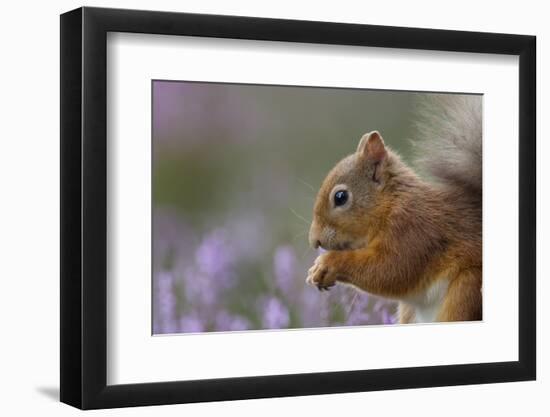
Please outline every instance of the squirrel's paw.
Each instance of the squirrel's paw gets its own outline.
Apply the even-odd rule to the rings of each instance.
[[[321,292],[323,290],[328,291],[330,287],[334,286],[336,283],[336,275],[331,272],[331,270],[326,263],[326,253],[318,257],[315,261],[313,266],[309,269],[308,274],[306,281],[308,284],[316,286]]]

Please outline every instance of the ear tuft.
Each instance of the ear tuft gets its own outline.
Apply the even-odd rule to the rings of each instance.
[[[378,131],[373,131],[362,136],[357,149],[357,154],[366,159],[370,162],[375,163],[379,163],[385,158],[387,154],[383,139]]]

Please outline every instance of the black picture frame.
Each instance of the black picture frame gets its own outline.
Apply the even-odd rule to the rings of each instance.
[[[61,351],[61,401],[79,408],[86,409],[320,394],[532,380],[536,378],[536,136],[536,38],[532,36],[288,20],[163,12],[92,8],[84,7],[61,15]],[[266,376],[119,385],[107,385],[107,303],[107,182],[106,41],[108,32],[122,32],[278,41],[515,55],[519,57],[519,337],[519,361],[506,362]]]

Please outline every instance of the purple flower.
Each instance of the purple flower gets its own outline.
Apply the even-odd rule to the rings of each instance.
[[[309,328],[339,325],[391,324],[395,322],[395,303],[369,295],[348,286],[338,284],[328,292],[320,292],[315,288],[305,284],[305,274],[315,255],[313,251],[299,259],[292,245],[286,244],[276,246],[269,257],[271,241],[265,239],[265,233],[257,233],[265,227],[263,216],[249,212],[224,226],[209,231],[200,238],[172,210],[158,210],[155,219],[153,325],[153,334],[187,332],[196,333],[208,331],[240,331],[254,328],[267,329],[278,329],[296,326]],[[262,280],[262,275],[247,275],[249,265],[254,272],[260,270],[266,279],[272,269],[271,286],[255,285],[252,280]],[[234,306],[239,306],[239,315],[232,312]]]
[[[278,329],[285,328],[289,325],[290,318],[288,310],[281,302],[278,298],[274,297],[268,297],[261,302],[262,312],[262,324],[264,329]]]
[[[187,305],[202,309],[207,308],[216,308],[217,304],[219,300],[220,288],[216,286],[214,280],[209,276],[202,273],[191,267],[184,270],[185,293],[185,297]]]
[[[205,236],[196,250],[194,260],[194,266],[186,267],[183,271],[185,298],[188,305],[200,309],[204,315],[205,310],[211,310],[211,317],[220,306],[222,294],[234,285],[236,280],[235,274],[232,268],[236,262],[235,255],[224,231],[220,229],[216,229]]]
[[[352,294],[350,296],[350,302],[345,306],[347,313],[346,325],[357,325],[368,324],[372,317],[368,310],[369,304],[369,299],[368,295],[357,290],[349,288],[352,290]]]
[[[387,311],[389,310],[383,310],[382,313],[382,323],[385,324],[395,324],[396,322],[396,318]]]
[[[292,290],[295,284],[296,257],[291,246],[281,246],[276,249],[274,256],[273,265],[276,284],[283,294],[288,297],[292,295]]]
[[[155,315],[153,333],[157,334],[164,333],[176,333],[178,330],[175,321],[177,314],[177,300],[174,292],[173,281],[173,276],[170,272],[162,271],[155,275],[156,281],[156,296],[154,301]]]
[[[203,332],[205,328],[204,324],[198,316],[192,313],[188,315],[181,317],[179,321],[180,328],[180,332],[190,333],[194,333]]]
[[[215,329],[218,331],[237,331],[248,330],[250,327],[250,322],[245,318],[241,316],[237,315],[232,315],[226,311],[222,311],[216,315],[215,322]]]
[[[329,299],[329,295],[325,293],[321,293],[315,288],[304,284],[304,288],[301,296],[299,317],[301,318],[301,323],[303,327],[319,327],[329,325],[328,319],[330,310]]]
[[[195,256],[196,263],[200,271],[208,276],[217,280],[219,285],[229,285],[230,274],[227,273],[234,262],[234,254],[224,231],[219,228],[209,233],[203,240],[197,250]]]
[[[387,301],[381,298],[378,298],[374,306],[373,311],[379,313],[381,313],[383,310],[387,305]]]

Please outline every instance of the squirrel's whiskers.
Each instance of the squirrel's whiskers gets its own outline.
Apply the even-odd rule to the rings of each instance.
[[[309,221],[302,216],[298,214],[295,210],[290,207],[289,206],[289,210],[299,219],[303,221],[309,226],[311,225],[311,221]]]
[[[299,183],[300,182],[312,191],[314,196],[316,195],[317,191],[312,185],[308,183],[304,180],[300,178],[298,178]]]

